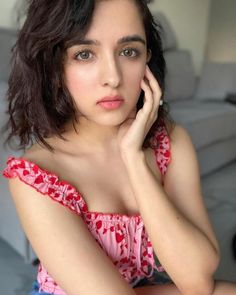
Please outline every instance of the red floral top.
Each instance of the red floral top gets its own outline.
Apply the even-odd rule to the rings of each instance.
[[[133,215],[129,216],[121,214],[113,214],[93,212],[89,212],[85,201],[82,195],[71,185],[67,182],[61,180],[54,174],[37,166],[37,165],[22,158],[8,157],[7,166],[3,172],[3,175],[8,178],[17,177],[26,184],[34,188],[44,196],[48,197],[73,211],[82,217],[95,239],[105,252],[110,258],[128,283],[133,287],[143,278],[152,278],[155,272],[163,272],[164,270],[154,253],[153,248],[146,231],[141,215]],[[170,141],[164,125],[159,127],[150,142],[154,150],[157,164],[163,177],[165,173],[170,159]],[[62,290],[48,273],[41,263],[38,269],[38,275],[37,277],[41,291],[47,292],[51,294],[66,295],[66,293]]]

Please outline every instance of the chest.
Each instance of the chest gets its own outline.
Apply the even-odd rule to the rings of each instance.
[[[77,184],[80,192],[82,193],[87,204],[89,211],[93,212],[116,213],[130,215],[139,213],[139,211],[125,165],[123,163],[120,159],[114,159],[112,160],[108,160],[107,163],[98,163],[91,165],[87,162],[79,173]],[[152,149],[146,151],[145,155],[147,164],[159,182],[161,179],[161,174],[156,162],[155,156]]]
[[[101,161],[94,161],[93,159],[83,158],[78,159],[68,158],[61,160],[58,158],[54,161],[53,168],[54,172],[62,179],[73,185],[81,194],[85,201],[90,212],[116,213],[128,215],[138,214],[139,210],[135,198],[129,178],[126,168],[122,160],[116,156],[112,158],[108,158]],[[156,162],[155,155],[151,149],[145,152],[145,155],[147,164],[152,171],[156,178],[160,181],[161,175]]]

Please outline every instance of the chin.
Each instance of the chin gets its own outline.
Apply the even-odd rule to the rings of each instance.
[[[105,118],[101,118],[101,120],[95,120],[95,121],[97,124],[109,127],[109,126],[112,127],[118,126],[120,125],[127,119],[128,115],[127,116],[121,115],[123,114],[117,115],[112,114],[114,115],[112,116],[108,116]]]

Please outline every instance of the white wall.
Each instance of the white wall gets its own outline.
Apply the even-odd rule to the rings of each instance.
[[[0,26],[3,27],[15,27],[16,21],[15,6],[17,2],[17,0],[1,0],[0,7]],[[18,1],[19,3],[19,0]]]
[[[232,62],[232,61],[236,62],[236,0],[213,0],[212,2],[210,23],[209,32],[209,41],[207,51],[207,58],[212,61],[225,62]]]
[[[168,19],[172,26],[175,31],[177,37],[179,48],[188,49],[192,51],[196,74],[200,73],[206,49],[207,36],[208,32],[209,21],[210,7],[211,0],[154,0],[150,7],[152,11],[160,11],[164,13]]]

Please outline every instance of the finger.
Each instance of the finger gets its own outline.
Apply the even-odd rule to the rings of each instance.
[[[158,100],[154,98],[154,96],[153,91],[152,93],[148,80],[147,83],[144,79],[145,83],[145,92],[146,90],[145,94],[147,97],[151,96],[152,103],[152,107],[150,111],[149,109],[149,126],[151,123],[151,125],[153,124],[157,117],[157,105],[159,103],[155,101]]]
[[[162,92],[158,82],[151,71],[147,65],[146,67],[146,72],[145,74],[149,82],[151,89],[154,94],[155,95],[159,97],[163,96],[162,95]]]
[[[151,72],[149,68],[147,66],[146,72],[146,76],[149,82],[151,89],[153,93],[153,101],[154,99],[153,110],[152,115],[155,120],[157,119],[158,111],[160,103],[160,101],[162,93],[158,83],[156,79],[152,73]]]
[[[157,80],[156,79],[150,70],[148,66],[146,68],[146,77],[148,80],[152,91],[154,96],[154,100],[155,108],[156,109],[159,107],[162,94],[162,92]]]
[[[141,88],[143,89],[144,93],[144,104],[142,109],[141,110],[148,116],[150,116],[151,110],[152,112],[153,104],[153,94],[150,88],[147,84],[144,79],[141,82]]]
[[[144,127],[144,129],[145,137],[147,132],[153,124],[156,119],[155,116],[155,112],[154,114],[153,109],[154,103],[153,94],[150,87],[144,79],[143,79],[141,84],[145,94],[145,99],[143,108],[140,110],[137,116],[137,119],[139,119],[140,115],[141,117],[144,111],[145,115],[144,120],[142,123]]]

